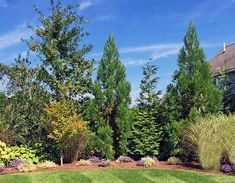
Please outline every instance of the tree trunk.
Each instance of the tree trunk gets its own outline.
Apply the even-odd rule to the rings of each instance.
[[[63,151],[61,149],[60,154],[60,165],[63,166]]]

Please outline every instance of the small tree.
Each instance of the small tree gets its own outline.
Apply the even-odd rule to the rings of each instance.
[[[48,121],[51,128],[51,132],[48,136],[48,138],[53,139],[57,144],[58,148],[60,151],[60,162],[62,166],[63,164],[64,152],[69,148],[73,147],[74,150],[75,148],[75,153],[73,154],[72,161],[77,161],[78,157],[79,151],[81,151],[80,147],[86,147],[87,141],[88,143],[89,133],[87,127],[87,122],[82,119],[82,114],[77,114],[72,111],[73,107],[73,103],[71,102],[66,101],[62,101],[60,102],[54,102],[49,105],[46,106],[45,109],[49,117]]]
[[[141,90],[139,98],[137,100],[137,107],[134,113],[134,121],[132,129],[131,152],[134,155],[138,157],[149,156],[157,156],[159,153],[159,146],[162,139],[162,129],[161,124],[159,120],[160,117],[159,113],[160,105],[160,100],[158,96],[161,92],[156,90],[157,85],[159,77],[156,77],[157,67],[154,66],[147,63],[143,69],[143,73],[144,77],[140,85]]]

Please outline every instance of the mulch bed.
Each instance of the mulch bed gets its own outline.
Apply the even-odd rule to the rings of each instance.
[[[121,163],[112,162],[111,165],[111,166],[103,168],[104,167],[98,167],[98,164],[94,164],[90,166],[78,166],[74,164],[64,164],[63,166],[59,166],[52,168],[36,168],[38,169],[32,172],[36,172],[53,171],[74,170],[90,170],[109,169],[133,169],[144,168],[136,165],[137,162]],[[166,162],[161,161],[161,162],[156,165],[151,167],[151,169],[165,169],[184,170],[189,170],[193,171],[209,173],[216,174],[224,174],[224,173],[217,171],[210,171],[201,169],[199,165],[195,163],[188,163],[184,165],[170,165]],[[7,168],[2,172],[0,174],[11,174],[22,173],[15,169]],[[226,174],[224,175],[228,175],[230,174]]]

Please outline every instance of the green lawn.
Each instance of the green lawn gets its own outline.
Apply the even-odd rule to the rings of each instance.
[[[62,183],[73,183],[77,182],[82,183],[217,183],[221,182],[228,183],[235,183],[235,177],[231,176],[227,176],[210,174],[201,173],[189,171],[173,170],[146,169],[110,170],[91,170],[69,171],[46,172],[34,173],[23,174],[11,175],[0,175],[0,183]]]

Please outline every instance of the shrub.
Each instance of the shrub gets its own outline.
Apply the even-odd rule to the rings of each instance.
[[[155,163],[157,163],[155,158],[148,157],[144,157],[146,158],[143,158],[139,161],[137,162],[137,166],[143,166],[147,168],[153,166],[157,164]]]
[[[127,156],[120,156],[117,160],[117,162],[123,163],[135,161],[133,159]]]
[[[90,161],[93,163],[99,163],[101,161],[99,157],[93,156],[89,158],[89,162]]]
[[[191,123],[185,128],[183,137],[184,143],[188,149],[193,149],[195,154],[197,155],[199,160],[201,164],[204,169],[211,169],[220,170],[220,162],[224,159],[228,159],[233,165],[235,162],[235,132],[234,134],[235,128],[235,115],[231,115],[227,116],[223,115],[219,115],[217,116],[212,116],[204,118],[198,118],[195,122]],[[226,155],[226,157],[223,156]]]
[[[30,172],[36,170],[37,166],[36,168],[36,165],[32,164],[23,164],[19,166],[18,165],[17,170],[18,170],[22,172]]]
[[[97,165],[100,167],[106,167],[111,166],[111,162],[108,160],[103,160]]]
[[[24,160],[18,159],[16,159],[14,160],[9,163],[9,167],[14,168],[16,168],[22,165],[26,165],[27,164]]]
[[[182,162],[179,158],[175,157],[171,157],[167,160],[168,164],[173,165],[178,165],[182,164]]]
[[[38,163],[39,159],[40,158],[36,155],[36,151],[32,149],[27,147],[28,146],[17,146],[7,147],[5,143],[0,141],[0,162],[2,162],[6,165],[10,164],[8,163],[14,160],[19,159],[23,160],[28,163]]]
[[[57,166],[54,162],[50,161],[45,161],[43,162],[42,162],[38,164],[37,165],[38,168],[52,168]]]
[[[225,173],[229,173],[234,172],[233,166],[230,164],[224,164],[223,166],[222,164],[220,170]]]
[[[82,160],[82,159],[76,163],[76,165],[81,166],[91,166],[92,164],[90,160]]]

